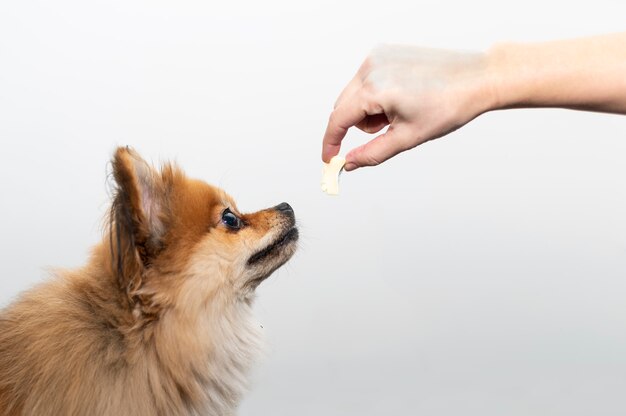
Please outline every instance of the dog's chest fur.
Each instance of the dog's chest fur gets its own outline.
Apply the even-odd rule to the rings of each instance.
[[[191,318],[183,311],[167,311],[144,329],[128,327],[124,317],[111,312],[111,300],[94,298],[96,293],[102,293],[102,287],[90,288],[83,283],[76,285],[70,277],[49,282],[30,291],[0,316],[0,416],[25,414],[48,415],[201,415],[220,416],[233,415],[246,386],[246,375],[260,348],[260,328],[252,322],[250,305],[246,302],[222,304],[218,302],[207,305],[206,314]]]

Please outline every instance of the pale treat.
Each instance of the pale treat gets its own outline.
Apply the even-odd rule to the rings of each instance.
[[[321,183],[322,192],[323,191],[330,195],[338,195],[339,191],[339,175],[343,168],[346,162],[345,158],[338,156],[334,156],[329,163],[324,163],[323,171],[323,175]]]

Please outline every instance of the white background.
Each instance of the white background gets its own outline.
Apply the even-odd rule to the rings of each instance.
[[[623,31],[626,3],[620,1],[379,1],[250,2],[234,1],[54,1],[8,0],[0,2],[0,305],[7,305],[19,292],[45,278],[45,266],[76,267],[84,263],[89,247],[99,241],[101,219],[107,210],[107,162],[116,145],[132,145],[151,161],[176,159],[190,175],[224,187],[244,210],[253,211],[284,201],[292,203],[301,226],[301,249],[293,260],[260,287],[256,311],[268,337],[268,354],[253,374],[252,390],[240,407],[240,415],[626,415],[626,117],[559,110],[521,110],[490,113],[444,139],[434,141],[377,167],[342,175],[341,196],[331,199],[319,191],[321,138],[335,98],[371,48],[383,41],[481,51],[500,40],[535,41]],[[366,135],[350,132],[346,148],[362,143]]]

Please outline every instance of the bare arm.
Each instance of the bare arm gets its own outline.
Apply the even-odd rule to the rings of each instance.
[[[559,107],[593,111],[626,114],[626,33],[534,44],[500,43],[485,53],[472,53],[401,46],[383,46],[372,51],[355,76],[341,94],[331,115],[323,141],[322,160],[327,161],[338,152],[347,130],[353,126],[369,133],[376,133],[389,126],[387,131],[347,154],[347,170],[376,165],[399,153],[425,142],[442,136],[462,126],[484,112],[498,109],[528,107]]]

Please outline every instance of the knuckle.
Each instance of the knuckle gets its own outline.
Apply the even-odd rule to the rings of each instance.
[[[368,155],[365,161],[368,166],[376,166],[380,164],[381,163],[380,159],[372,155]]]
[[[365,100],[364,101],[364,111],[369,115],[384,114],[385,110],[380,101],[375,98],[377,97],[370,96]]]
[[[381,159],[368,150],[367,144],[364,148],[360,149],[358,153],[355,155],[359,161],[361,166],[375,166],[379,165],[382,161]]]
[[[377,89],[374,83],[370,77],[367,77],[363,82],[361,87],[362,91],[363,94],[371,97],[375,95],[377,91]]]
[[[412,132],[412,134],[409,133],[398,136],[397,143],[398,141],[398,146],[400,151],[405,151],[416,147],[419,143],[423,142],[420,135],[416,132]]]

